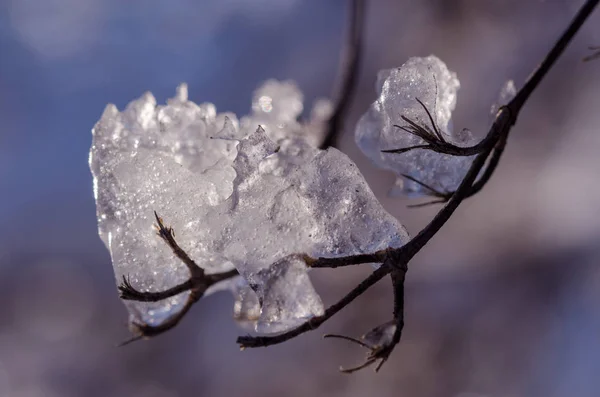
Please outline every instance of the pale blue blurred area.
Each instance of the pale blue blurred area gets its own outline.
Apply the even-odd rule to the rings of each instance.
[[[249,109],[252,90],[262,81],[271,78],[299,78],[308,81],[312,76],[292,75],[294,68],[290,63],[297,48],[308,47],[326,37],[333,55],[325,61],[326,70],[319,80],[332,79],[336,64],[335,47],[343,20],[343,2],[262,1],[257,8],[252,1],[152,1],[52,1],[4,1],[0,15],[0,70],[1,168],[0,189],[3,193],[0,221],[14,225],[9,232],[0,236],[10,249],[36,249],[23,243],[30,239],[40,241],[48,250],[73,250],[73,243],[57,239],[56,228],[86,230],[77,236],[76,245],[86,250],[99,244],[92,232],[93,206],[90,175],[86,165],[91,136],[90,131],[107,103],[114,103],[120,108],[146,91],[151,91],[160,102],[173,95],[176,86],[183,81],[189,83],[191,99],[199,102],[212,101],[220,109],[243,113]],[[325,84],[317,92],[308,90],[308,97],[329,95],[332,86]],[[311,23],[311,29],[304,29],[307,21]],[[49,237],[52,245],[41,242]]]
[[[260,395],[267,396],[595,396],[600,386],[600,291],[600,219],[600,185],[596,184],[600,161],[600,62],[582,64],[588,46],[600,44],[600,16],[597,11],[523,112],[497,173],[482,194],[468,201],[413,263],[408,274],[406,327],[401,344],[378,376],[369,371],[348,377],[337,374],[337,366],[358,363],[364,353],[355,347],[321,340],[322,332],[358,335],[389,319],[392,310],[388,281],[375,288],[318,331],[278,347],[240,353],[234,341],[243,331],[231,321],[232,298],[221,293],[200,302],[178,328],[159,338],[119,349],[113,346],[127,337],[126,312],[117,296],[109,255],[97,235],[91,176],[87,164],[92,128],[108,102],[120,107],[149,90],[163,103],[181,82],[188,82],[191,101],[215,103],[218,109],[244,114],[249,108],[253,89],[268,78],[295,79],[305,94],[305,107],[333,91],[345,19],[345,0],[182,0],[160,1],[88,0],[0,0],[0,303],[0,397],[107,396],[147,397]],[[488,110],[505,79],[514,78],[518,87],[568,22],[581,1],[374,0],[370,2],[365,54],[358,90],[340,148],[355,160],[383,205],[414,233],[434,215],[436,208],[409,212],[406,201],[385,197],[393,176],[377,170],[359,153],[351,138],[353,124],[374,99],[373,84],[377,70],[401,65],[409,56],[438,54],[462,80],[454,126],[483,133],[490,120]],[[325,303],[332,303],[363,278],[369,269],[357,268],[313,273]]]

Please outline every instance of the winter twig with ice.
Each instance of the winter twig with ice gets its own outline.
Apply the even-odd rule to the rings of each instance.
[[[369,350],[364,364],[343,371],[350,372],[372,365],[379,369],[399,342],[404,324],[404,282],[409,262],[445,224],[462,201],[480,191],[494,172],[520,110],[597,4],[598,0],[586,2],[567,30],[517,93],[511,83],[502,90],[501,105],[493,108],[495,119],[486,136],[477,140],[469,130],[453,131],[451,117],[460,84],[456,76],[438,57],[412,58],[399,68],[381,71],[377,81],[378,98],[357,124],[355,138],[362,151],[378,166],[393,171],[398,178],[392,192],[431,197],[444,205],[427,226],[411,239],[402,224],[383,209],[354,163],[336,148],[319,149],[324,140],[332,140],[331,117],[339,117],[348,100],[333,106],[325,99],[317,102],[308,121],[297,121],[303,109],[303,96],[293,82],[269,80],[256,90],[250,114],[239,119],[233,113],[218,113],[213,104],[189,102],[185,84],[166,105],[159,105],[148,92],[121,111],[109,104],[94,129],[89,161],[93,176],[100,236],[110,252],[120,293],[129,311],[134,340],[152,337],[175,327],[202,296],[221,290],[230,290],[235,296],[234,317],[262,335],[237,338],[242,349],[278,344],[319,327],[384,277],[390,276],[394,289],[393,318],[358,339],[334,334],[328,337],[347,339]],[[310,280],[308,269],[341,267],[368,263],[377,264],[371,274],[332,306],[325,307]],[[362,1],[354,1],[354,13],[363,13]]]

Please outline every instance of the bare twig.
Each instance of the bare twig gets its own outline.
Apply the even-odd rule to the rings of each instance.
[[[340,87],[339,93],[336,96],[336,104],[333,112],[328,122],[326,136],[320,146],[321,150],[335,145],[336,140],[342,131],[344,119],[354,94],[358,77],[362,49],[362,45],[365,15],[365,6],[366,0],[351,0],[350,15],[350,21],[345,48],[339,71]]]

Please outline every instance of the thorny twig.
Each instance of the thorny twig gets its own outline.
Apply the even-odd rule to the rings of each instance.
[[[361,340],[338,335],[329,336],[353,341],[370,350],[365,363],[357,367],[342,371],[351,372],[376,363],[376,371],[384,363],[400,340],[404,322],[404,283],[409,261],[419,252],[450,218],[462,201],[480,191],[490,178],[501,158],[509,133],[526,101],[560,56],[576,33],[597,5],[600,0],[587,0],[569,26],[514,98],[505,106],[499,109],[496,118],[487,135],[481,142],[470,148],[460,148],[465,152],[455,155],[475,155],[473,162],[457,190],[449,193],[436,192],[445,196],[441,199],[447,203],[420,232],[402,247],[385,249],[375,253],[333,258],[314,258],[302,256],[308,267],[319,268],[325,267],[333,268],[368,263],[382,263],[379,267],[340,300],[326,309],[323,315],[314,317],[294,329],[275,336],[241,336],[236,341],[243,348],[265,347],[281,343],[317,328],[387,275],[391,276],[394,289],[394,307],[393,320],[374,329]],[[189,309],[202,295],[208,286],[216,282],[237,275],[236,271],[215,275],[206,275],[177,245],[173,236],[172,229],[164,227],[161,219],[157,216],[158,234],[167,242],[174,252],[190,269],[191,279],[162,293],[168,297],[186,290],[190,290],[190,294],[184,308],[163,324],[153,327],[135,324],[138,334],[133,340],[156,335],[176,325]],[[134,291],[126,278],[120,288],[123,299],[144,300],[155,300],[161,293],[146,293]],[[371,344],[366,342],[367,337],[383,330],[392,331],[389,339],[381,339],[381,343]],[[433,136],[432,131],[412,129],[415,134],[423,134],[423,131]],[[478,181],[477,177],[488,162]]]
[[[349,29],[343,55],[340,66],[339,77],[340,90],[336,97],[336,102],[334,110],[327,124],[327,131],[324,139],[320,146],[320,149],[326,149],[331,146],[335,145],[337,139],[343,128],[343,123],[345,116],[355,92],[359,71],[362,49],[363,31],[365,16],[365,6],[366,0],[351,0]]]

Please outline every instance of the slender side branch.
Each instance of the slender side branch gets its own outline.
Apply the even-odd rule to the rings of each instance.
[[[501,137],[493,149],[488,162],[485,166],[481,175],[472,186],[466,197],[471,197],[480,192],[490,179],[498,165],[505,148],[506,142],[506,137]],[[434,200],[416,204],[411,204],[406,207],[413,208],[423,207],[431,205],[447,203],[455,193],[454,191],[450,192],[440,192],[425,184],[407,175],[402,175],[411,180],[430,190],[430,196],[438,198]]]
[[[190,273],[189,279],[182,283],[166,290],[154,292],[148,291],[144,292],[136,290],[131,284],[129,278],[124,276],[122,283],[118,288],[122,299],[145,302],[156,302],[179,294],[186,291],[190,291],[184,306],[177,312],[158,325],[153,325],[137,322],[132,322],[131,329],[134,334],[132,338],[120,345],[125,345],[143,338],[149,338],[165,332],[176,326],[192,307],[204,294],[209,287],[219,282],[239,275],[238,271],[234,269],[226,272],[214,274],[206,274],[175,241],[173,228],[164,226],[162,218],[155,212],[157,235],[167,243],[174,253],[187,267]]]
[[[394,294],[394,311],[393,320],[389,321],[374,328],[359,339],[343,335],[335,334],[326,334],[323,338],[335,338],[348,341],[356,344],[368,350],[365,360],[362,364],[351,368],[346,368],[340,367],[340,371],[344,373],[349,374],[357,371],[377,363],[374,369],[376,373],[387,360],[397,344],[399,343],[404,325],[404,284],[406,271],[395,271],[391,273],[392,282]]]
[[[341,132],[343,127],[343,121],[349,107],[355,91],[357,83],[363,44],[363,35],[365,15],[365,6],[366,0],[351,0],[350,15],[350,24],[343,56],[340,67],[339,77],[340,81],[340,90],[336,97],[336,104],[333,113],[328,122],[326,135],[319,149],[324,149],[335,145],[337,138]]]
[[[306,332],[311,331],[317,328],[361,295],[390,272],[390,267],[383,265],[376,270],[339,301],[326,309],[323,315],[314,317],[296,328],[278,335],[272,336],[242,336],[237,338],[237,342],[242,349],[246,348],[265,347],[281,343],[300,335]]]
[[[502,155],[506,144],[506,137],[502,137],[498,142],[496,146],[493,150],[488,163],[485,168],[483,173],[479,179],[474,183],[468,195],[470,197],[480,192],[490,179],[498,165],[500,161]]]
[[[304,256],[304,260],[308,267],[317,268],[334,268],[369,263],[383,263],[388,255],[389,249],[384,249],[371,254],[367,254],[355,255],[344,257],[325,258],[323,257],[314,259],[308,256]]]
[[[128,340],[120,344],[120,346],[124,346],[133,342],[146,338],[150,338],[161,334],[177,326],[182,319],[189,311],[194,304],[201,298],[202,294],[198,295],[192,291],[181,310],[175,313],[160,324],[156,326],[137,322],[133,322],[130,324],[130,328],[134,336]]]
[[[585,62],[591,61],[596,59],[600,59],[600,46],[592,46],[588,48],[592,51],[596,51],[594,53],[590,55],[585,57],[583,60]]]
[[[157,302],[177,295],[190,290],[195,286],[193,280],[189,279],[184,282],[166,290],[154,292],[149,291],[143,292],[136,290],[132,285],[128,277],[123,276],[122,282],[118,287],[121,299],[144,302]]]

